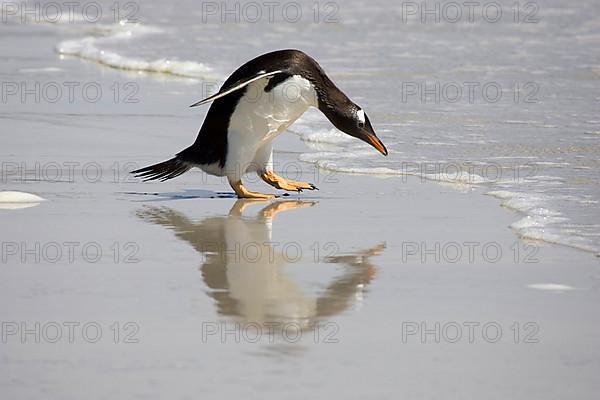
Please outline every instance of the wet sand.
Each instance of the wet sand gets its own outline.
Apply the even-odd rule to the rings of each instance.
[[[590,254],[565,247],[521,241],[508,227],[519,216],[498,206],[498,200],[419,179],[329,174],[296,160],[303,143],[289,133],[277,141],[275,159],[291,179],[299,167],[303,176],[321,189],[263,202],[236,200],[224,181],[192,172],[170,182],[142,184],[129,176],[127,170],[167,158],[193,140],[204,113],[185,109],[195,90],[186,82],[175,83],[139,77],[141,103],[125,106],[106,100],[96,104],[8,104],[3,112],[2,189],[33,193],[48,200],[29,208],[3,207],[0,211],[3,258],[0,273],[0,310],[3,338],[0,348],[0,387],[5,398],[206,398],[242,396],[249,398],[393,398],[588,398],[600,388],[596,377],[599,366],[598,259]],[[64,69],[60,79],[98,80],[97,66],[66,60],[54,62]],[[101,83],[106,87],[124,75],[103,68]],[[275,192],[262,183],[251,183],[251,189]]]
[[[498,207],[494,199],[412,179],[384,179],[354,175],[335,175],[336,182],[318,184],[321,190],[263,202],[210,197],[229,190],[218,178],[198,185],[199,174],[190,174],[163,184],[97,182],[53,183],[10,182],[11,189],[33,191],[49,200],[28,209],[2,210],[2,241],[18,244],[17,254],[4,254],[0,292],[3,321],[18,323],[18,333],[6,334],[15,326],[5,324],[6,343],[2,345],[2,391],[13,398],[49,396],[64,398],[126,396],[186,398],[194,395],[304,398],[307,393],[349,397],[427,396],[470,397],[485,392],[490,398],[542,396],[555,399],[579,391],[583,395],[597,385],[593,371],[597,368],[597,261],[587,253],[558,246],[534,244],[528,249],[507,227],[515,217],[512,212]],[[539,290],[528,285],[557,283],[573,289]],[[39,321],[40,344],[31,333],[22,338],[22,321],[31,331]],[[52,344],[54,324],[60,324],[63,338]],[[51,243],[57,243],[63,253],[57,262]],[[75,322],[72,344],[69,340],[68,322]],[[293,161],[292,153],[279,153],[278,158]],[[68,243],[73,243],[73,261],[68,258]],[[103,336],[94,342],[98,326]],[[103,251],[96,262],[95,250]]]

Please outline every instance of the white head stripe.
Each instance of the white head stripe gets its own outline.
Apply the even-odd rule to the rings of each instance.
[[[365,114],[363,110],[362,109],[358,109],[357,114],[358,119],[361,123],[365,123]]]

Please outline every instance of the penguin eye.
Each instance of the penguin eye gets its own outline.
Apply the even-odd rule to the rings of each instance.
[[[361,109],[360,109],[356,112],[356,116],[358,121],[358,125],[360,128],[364,128],[366,119],[364,111]]]

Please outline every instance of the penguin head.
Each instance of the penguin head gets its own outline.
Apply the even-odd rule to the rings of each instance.
[[[336,112],[332,115],[327,115],[336,128],[349,135],[357,138],[369,144],[385,156],[389,155],[387,149],[375,133],[368,117],[362,108],[354,103],[351,103],[344,107],[336,108]]]

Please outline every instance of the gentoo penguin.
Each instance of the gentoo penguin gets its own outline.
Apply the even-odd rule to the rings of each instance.
[[[197,167],[211,175],[226,176],[231,186],[239,198],[270,198],[275,196],[248,191],[241,182],[243,173],[255,172],[267,183],[278,189],[289,191],[315,190],[315,186],[309,183],[287,180],[274,174],[272,166],[272,141],[304,113],[309,107],[316,107],[340,130],[373,146],[383,155],[387,155],[387,150],[375,133],[365,111],[353,102],[334,84],[315,60],[299,50],[281,50],[262,55],[242,65],[226,80],[219,92],[190,106],[193,107],[212,102],[200,131],[194,143],[170,160],[131,172],[144,180],[166,180],[179,176],[193,167]]]

